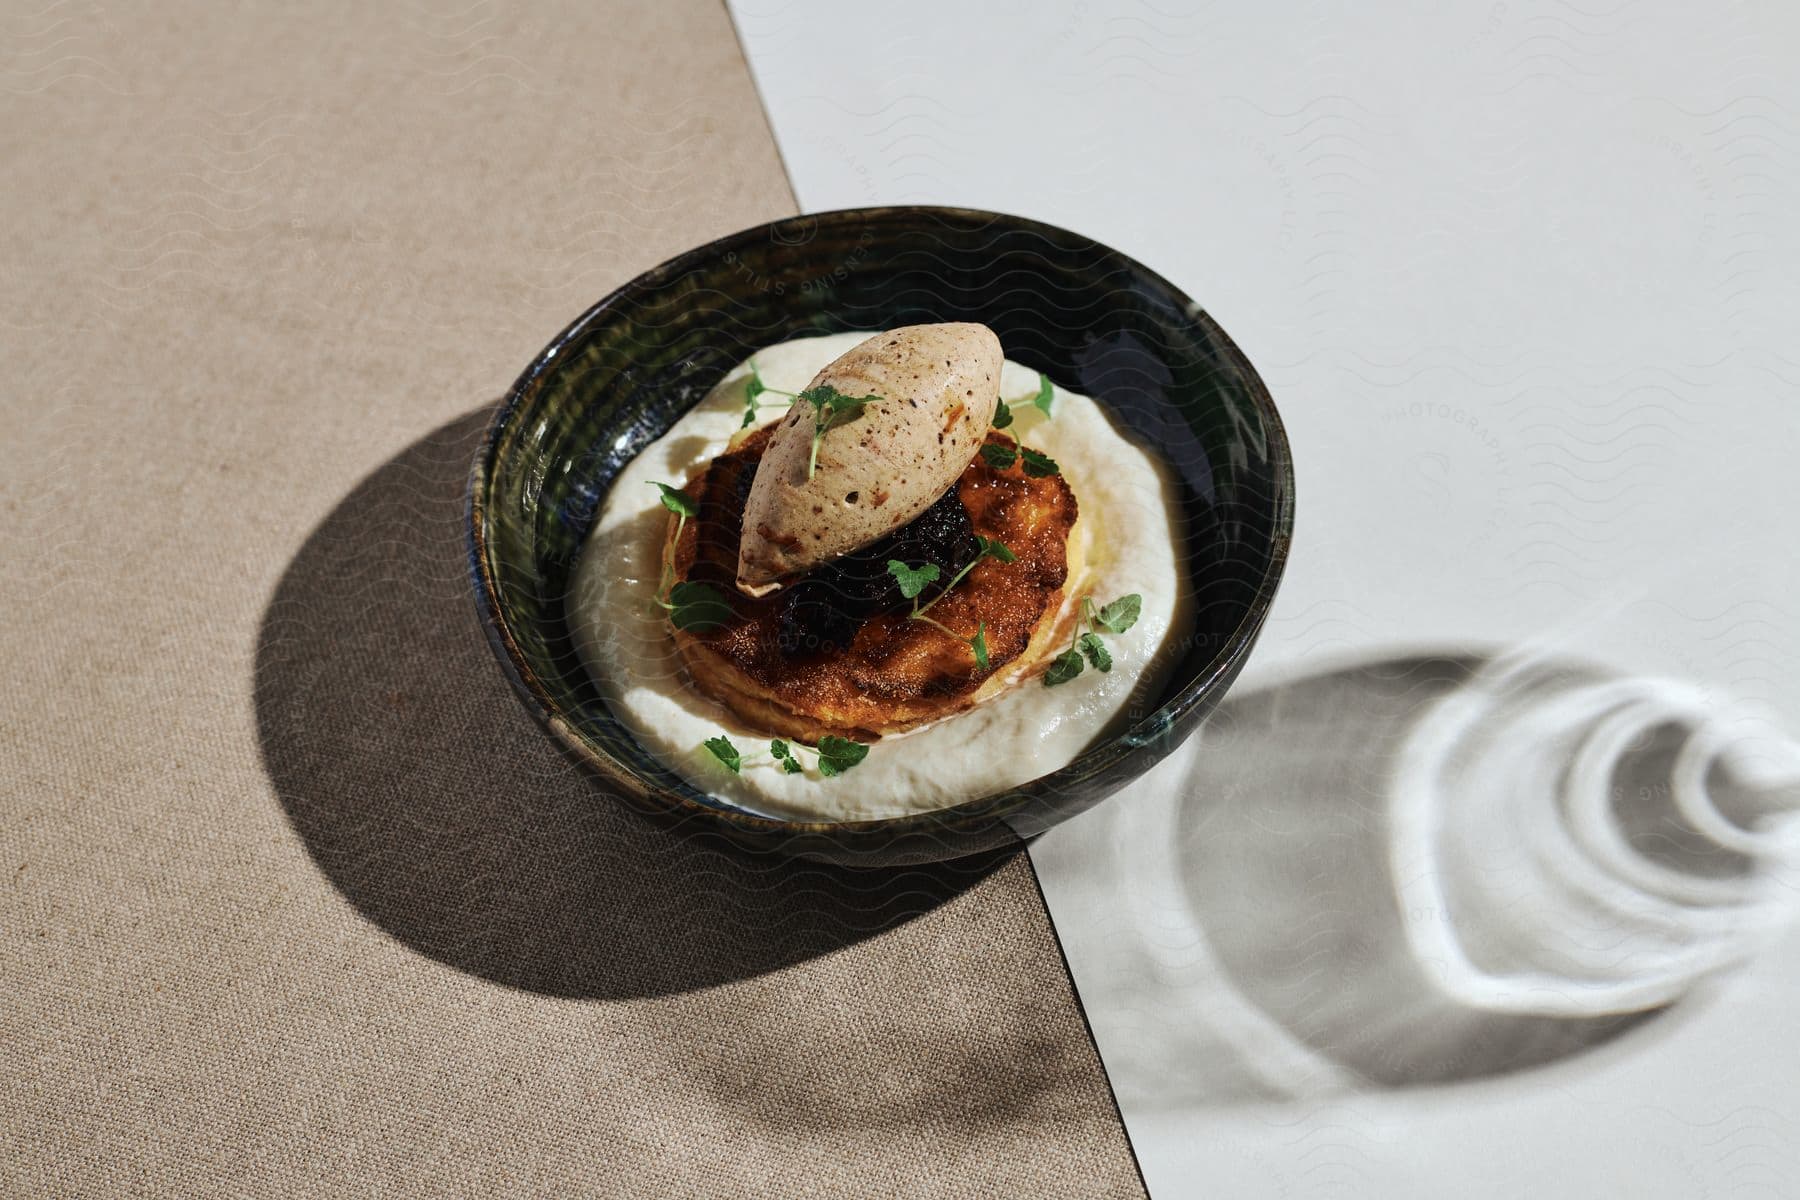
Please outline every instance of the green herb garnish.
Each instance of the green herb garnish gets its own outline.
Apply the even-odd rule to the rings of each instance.
[[[1109,672],[1112,666],[1112,657],[1097,633],[1088,632],[1081,635],[1077,642],[1077,646],[1088,662],[1101,672]]]
[[[1121,597],[1094,612],[1091,599],[1086,600],[1094,623],[1106,631],[1116,634],[1124,633],[1135,624],[1141,613],[1142,595],[1133,593]]]
[[[716,736],[705,741],[702,746],[713,755],[718,761],[735,774],[741,774],[741,754],[729,739],[723,736]]]
[[[1038,451],[1022,445],[1015,449],[1000,443],[989,442],[982,445],[980,455],[988,465],[998,470],[1006,470],[1022,457],[1024,473],[1032,477],[1044,477],[1059,474],[1061,469],[1054,460]]]
[[[1045,686],[1055,686],[1069,681],[1078,676],[1083,668],[1083,661],[1081,656],[1074,648],[1062,653],[1054,660],[1044,675]]]
[[[700,515],[697,502],[684,491],[658,481],[650,481],[660,492],[661,503],[669,511],[678,516],[674,539],[678,543],[688,518]],[[656,602],[673,613],[677,611],[673,593],[678,589],[674,582],[674,570],[671,562],[665,559],[656,593]],[[693,626],[683,624],[680,615],[673,618],[678,628],[688,629]],[[700,588],[717,598],[717,593],[701,585],[679,585]],[[701,597],[691,590],[688,594],[690,604]],[[725,619],[731,614],[727,608]],[[722,618],[717,624],[725,623]],[[722,606],[723,600],[718,598]]]
[[[1084,660],[1103,673],[1111,670],[1114,660],[1100,637],[1101,633],[1121,634],[1131,628],[1141,614],[1142,596],[1133,592],[1097,609],[1091,596],[1084,596],[1078,605],[1077,632],[1068,649],[1052,661],[1044,676],[1045,686],[1055,686],[1070,681],[1082,673]]]
[[[691,582],[674,583],[672,563],[665,560],[655,602],[669,612],[671,621],[677,629],[692,632],[703,632],[726,625],[734,614],[729,603],[718,590],[706,584]],[[658,481],[649,481],[659,489],[662,506],[678,516],[674,538],[678,543],[688,518],[700,515],[697,502],[683,490]]]
[[[1003,562],[1016,562],[1016,555],[999,540],[988,539],[977,535],[978,553],[955,574],[936,596],[922,606],[916,605],[912,617],[919,618],[960,583],[983,559],[991,557]],[[934,573],[931,578],[935,578],[936,565],[928,565]]]
[[[1028,402],[1040,410],[1047,419],[1051,416],[1054,396],[1054,387],[1045,374],[1039,373],[1039,387],[1037,393]],[[996,429],[1005,429],[1013,423],[1014,415],[1012,408],[1004,398],[998,398],[991,426]]]
[[[929,583],[933,582],[939,578],[940,570],[936,564],[927,564],[917,568],[911,567],[898,560],[889,560],[887,569],[897,582],[903,597],[907,599],[915,599]]]
[[[822,739],[816,751],[820,774],[827,777],[842,774],[861,762],[867,755],[869,746],[841,737],[828,736]],[[746,762],[737,747],[726,737],[721,735],[705,740],[702,745],[717,761],[735,774],[741,774]],[[781,739],[774,739],[769,744],[771,758],[786,774],[802,774],[804,769],[795,750],[801,749]]]
[[[758,409],[765,407],[783,407],[779,402],[760,402],[760,396],[765,393],[772,393],[794,399],[797,394],[769,387],[760,375],[760,370],[752,359],[750,363],[751,374],[745,390],[745,412],[741,427],[746,429],[755,422]]]
[[[776,739],[770,742],[770,750],[773,757],[782,767],[785,773],[801,773],[803,769],[800,763],[794,756],[787,742],[780,739]]]
[[[841,774],[863,761],[869,750],[868,746],[839,736],[828,735],[820,739],[818,750],[818,767],[822,775],[829,777]]]
[[[682,518],[695,517],[699,515],[698,507],[694,500],[683,491],[661,482],[651,481],[661,492],[661,502],[664,507]]]
[[[845,396],[828,383],[800,392],[796,399],[805,400],[814,407],[814,428],[808,468],[808,479],[812,478],[816,471],[816,462],[820,444],[825,433],[854,419],[861,414],[863,407],[881,398],[875,395],[856,397]]]
[[[917,601],[925,586],[939,578],[939,569],[934,563],[912,568],[899,560],[889,560],[888,569],[899,584],[903,596],[915,602],[908,619],[922,621],[952,637],[969,645],[978,667],[983,670],[990,669],[989,649],[985,639],[985,622],[978,622],[978,630],[967,638],[927,615],[927,611],[952,590],[986,557],[1007,563],[1016,562],[1016,555],[1004,543],[977,535],[978,553],[954,575],[934,597],[922,605]]]
[[[1004,563],[1012,563],[1017,561],[1017,556],[1007,546],[995,539],[990,539],[977,535],[978,545],[981,555],[993,558]]]
[[[724,626],[730,621],[733,611],[723,595],[709,585],[689,581],[674,584],[662,606],[669,611],[671,621],[677,629],[690,632],[703,632]]]
[[[981,456],[988,465],[998,470],[1004,470],[1010,468],[1018,458],[1017,450],[1003,444],[990,442],[983,445],[980,451]]]
[[[1025,474],[1034,477],[1044,477],[1060,473],[1058,465],[1051,458],[1020,443],[1015,448],[998,443],[984,443],[979,452],[988,465],[999,470],[1007,470],[1023,456]],[[1054,387],[1046,376],[1040,373],[1038,391],[1029,402],[1048,419],[1052,414]],[[1015,419],[1012,409],[1004,399],[998,399],[992,424],[993,429],[1003,429],[1012,425]]]

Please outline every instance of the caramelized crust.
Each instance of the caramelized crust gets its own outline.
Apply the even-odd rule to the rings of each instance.
[[[955,486],[974,533],[1004,543],[1017,557],[1012,564],[984,558],[928,615],[960,637],[910,618],[911,602],[901,601],[864,619],[846,647],[806,648],[783,636],[781,608],[788,591],[752,600],[734,588],[744,499],[769,436],[767,427],[714,460],[685,487],[700,512],[666,548],[677,579],[708,583],[727,599],[734,616],[725,626],[697,633],[676,630],[673,635],[695,685],[758,730],[810,743],[829,733],[867,741],[955,713],[995,694],[1022,660],[1028,669],[1042,667],[1042,650],[1063,636],[1057,627],[1077,510],[1076,498],[1061,475],[1036,478],[1025,475],[1019,462],[999,470],[977,455]],[[984,623],[990,666],[980,669],[965,639]],[[946,566],[920,598],[928,602],[963,564]],[[1011,447],[1012,439],[990,431],[988,441]],[[857,500],[878,505],[879,495]]]

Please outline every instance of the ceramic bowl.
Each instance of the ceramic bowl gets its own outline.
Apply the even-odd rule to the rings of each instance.
[[[701,822],[752,846],[838,862],[901,864],[959,857],[1029,838],[1127,785],[1191,735],[1238,674],[1265,620],[1287,557],[1293,518],[1293,468],[1280,418],[1262,381],[1236,346],[1191,299],[1145,266],[1089,238],[1022,218],[959,208],[889,207],[811,214],[753,228],[690,251],[631,280],[581,315],[536,358],[511,389],[472,468],[468,526],[471,572],[484,626],[507,676],[550,733],[632,806],[692,827]],[[732,367],[763,346],[799,336],[942,321],[976,321],[994,328],[1008,356],[1101,403],[1118,423],[1164,459],[1179,488],[1196,625],[1162,694],[1133,707],[1128,725],[1062,768],[1003,793],[973,796],[948,810],[877,820],[824,822],[769,818],[706,795],[656,760],[611,713],[574,651],[564,604],[580,545],[613,479],[628,461],[701,399]]]

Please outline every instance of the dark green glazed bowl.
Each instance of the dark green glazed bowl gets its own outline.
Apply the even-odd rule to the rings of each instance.
[[[1237,676],[1268,614],[1286,558],[1293,520],[1292,466],[1284,430],[1267,390],[1236,346],[1190,298],[1134,260],[1078,234],[1020,218],[964,209],[897,207],[838,211],[777,221],[700,247],[645,273],[601,300],[554,340],[513,386],[472,469],[469,516],[471,568],[483,622],[508,677],[553,735],[634,808],[681,823],[719,827],[754,847],[838,862],[912,863],[963,856],[1031,837],[1130,783],[1191,734]],[[734,365],[765,345],[799,336],[941,321],[977,321],[995,329],[1007,355],[1104,404],[1118,423],[1163,457],[1180,488],[1195,625],[1161,695],[1135,697],[1128,726],[1063,767],[1019,788],[930,813],[872,821],[812,822],[761,817],[697,790],[651,756],[611,714],[575,653],[564,607],[578,550],[604,496],[621,467],[703,397]]]

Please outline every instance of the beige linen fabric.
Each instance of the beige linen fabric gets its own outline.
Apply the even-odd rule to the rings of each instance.
[[[658,830],[621,809],[559,759],[507,691],[477,630],[463,576],[459,522],[464,469],[487,407],[540,345],[598,294],[669,254],[793,207],[726,16],[715,4],[120,6],[31,2],[0,15],[4,387],[0,796],[0,1194],[98,1196],[552,1193],[634,1196],[829,1195],[1134,1195],[1138,1180],[1026,863],[1020,856],[896,878],[758,861]]]

